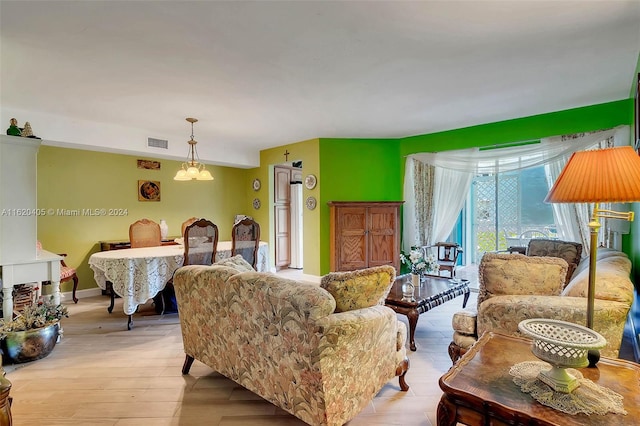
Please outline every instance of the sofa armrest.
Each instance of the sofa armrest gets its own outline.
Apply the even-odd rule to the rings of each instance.
[[[406,358],[406,331],[404,332],[405,341],[398,352],[397,347],[398,332],[400,324],[394,311],[387,307],[378,305],[371,307],[333,314],[315,321],[322,335],[317,352],[320,362],[323,385],[325,392],[326,408],[328,417],[352,418],[366,406],[382,386],[395,376],[399,357]]]
[[[477,309],[474,307],[470,307],[463,310],[457,312],[453,315],[452,322],[452,326],[454,331],[465,335],[473,336],[477,336]]]

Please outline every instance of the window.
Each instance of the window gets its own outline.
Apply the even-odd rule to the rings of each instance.
[[[543,165],[522,170],[476,176],[472,183],[469,209],[471,214],[466,215],[471,222],[469,227],[471,234],[469,240],[475,249],[471,261],[476,264],[486,251],[504,250],[513,245],[525,245],[531,237],[555,236],[555,227],[552,206],[543,202],[548,190],[548,186]]]

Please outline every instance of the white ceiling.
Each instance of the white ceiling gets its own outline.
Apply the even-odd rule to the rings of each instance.
[[[640,47],[640,1],[343,1],[197,1],[123,1],[46,2],[3,0],[0,4],[2,122],[8,126],[9,118],[20,113],[19,122],[30,119],[36,135],[131,152],[146,151],[123,134],[135,135],[146,144],[146,137],[168,138],[172,155],[185,156],[190,128],[184,117],[198,117],[195,132],[201,157],[207,162],[248,167],[258,165],[258,150],[319,137],[394,138],[435,132],[629,98]],[[104,137],[121,131],[122,138]]]

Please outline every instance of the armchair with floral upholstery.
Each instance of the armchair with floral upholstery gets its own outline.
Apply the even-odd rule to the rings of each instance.
[[[545,318],[561,320],[586,325],[587,295],[589,268],[589,258],[583,259],[575,270],[569,283],[565,285],[568,265],[563,258],[543,256],[527,256],[519,254],[485,253],[479,267],[479,294],[476,308],[469,308],[454,315],[452,323],[454,331],[453,340],[448,349],[453,363],[470,348],[484,332],[489,331],[509,335],[520,336],[518,325],[520,321],[530,318]],[[600,351],[603,356],[617,357],[621,343],[626,319],[634,298],[634,286],[630,279],[631,262],[624,253],[608,249],[599,249],[597,257],[594,322],[593,329],[605,337],[608,345]]]

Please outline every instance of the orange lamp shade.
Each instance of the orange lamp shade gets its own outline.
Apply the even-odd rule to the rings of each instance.
[[[575,152],[569,160],[546,197],[544,202],[557,203],[574,203],[627,202],[640,201],[640,157],[631,146],[618,147]]]

